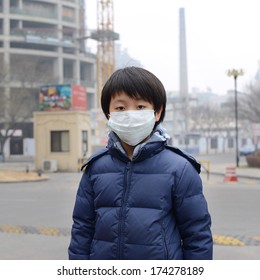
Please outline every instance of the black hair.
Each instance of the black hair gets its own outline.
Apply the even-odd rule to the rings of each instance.
[[[158,124],[163,121],[165,115],[166,99],[166,94],[165,89],[161,81],[152,73],[145,69],[138,67],[128,67],[119,69],[114,72],[107,81],[104,86],[101,93],[101,106],[104,113],[108,119],[109,113],[109,109],[111,98],[112,97],[121,92],[125,92],[130,98],[140,98],[152,104],[153,104],[155,112],[158,112],[162,109],[161,115],[159,121],[155,124]]]

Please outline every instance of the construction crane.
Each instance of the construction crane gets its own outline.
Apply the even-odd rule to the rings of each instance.
[[[97,46],[97,91],[98,105],[100,108],[100,96],[102,88],[110,75],[114,72],[115,68],[115,53],[114,42],[119,39],[119,34],[114,31],[114,17],[113,0],[97,0],[97,30],[91,33],[91,38],[97,41],[98,45]]]

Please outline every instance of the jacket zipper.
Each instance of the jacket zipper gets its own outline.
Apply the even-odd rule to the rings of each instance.
[[[166,235],[163,221],[161,224],[162,228],[163,240],[164,254],[166,261],[168,258],[168,252],[166,240]]]
[[[122,259],[123,255],[124,239],[125,218],[126,212],[126,206],[129,189],[128,187],[129,181],[129,173],[131,166],[131,162],[129,161],[126,165],[124,177],[124,187],[123,191],[122,204],[119,213],[119,225],[118,244],[118,255],[119,259]]]

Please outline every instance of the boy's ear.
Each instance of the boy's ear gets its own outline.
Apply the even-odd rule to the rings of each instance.
[[[161,115],[163,108],[162,106],[158,111],[155,112],[155,118],[156,122],[158,122],[161,116]]]

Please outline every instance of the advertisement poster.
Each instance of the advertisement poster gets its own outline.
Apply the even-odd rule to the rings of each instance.
[[[44,85],[40,86],[40,111],[56,111],[63,110],[61,111],[68,110],[81,110],[86,111],[86,91],[84,87],[77,85],[62,84],[60,85]]]
[[[83,86],[77,85],[73,85],[71,86],[72,90],[72,109],[75,110],[80,110],[85,111],[87,109],[86,106],[87,102],[86,101],[86,90]]]

